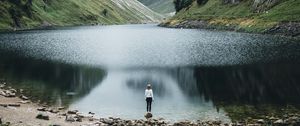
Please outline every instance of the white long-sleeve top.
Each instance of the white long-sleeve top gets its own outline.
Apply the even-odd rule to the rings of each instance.
[[[153,96],[153,92],[152,89],[146,89],[145,92],[145,98],[152,98],[154,100]]]

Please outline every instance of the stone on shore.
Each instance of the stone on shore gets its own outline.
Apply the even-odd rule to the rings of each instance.
[[[4,107],[8,107],[8,104],[0,104],[0,106]]]
[[[104,123],[105,124],[111,125],[115,123],[114,122],[112,119],[100,118],[100,122]]]
[[[8,103],[8,106],[15,107],[20,107],[22,105],[14,103],[10,103],[9,105]]]
[[[0,95],[5,96],[6,96],[6,93],[4,91],[0,91]]]
[[[262,124],[265,122],[263,119],[259,119],[258,118],[257,123]]]
[[[95,113],[91,112],[90,112],[87,114],[95,115]]]
[[[36,109],[39,111],[46,111],[48,109],[45,107],[41,107]]]
[[[275,121],[274,124],[283,124],[284,123],[282,119],[279,119]]]
[[[26,104],[30,103],[31,102],[27,100],[23,100],[25,101],[20,101],[17,103]]]
[[[71,114],[77,114],[78,110],[70,110],[66,113]]]
[[[23,100],[29,100],[29,98],[23,95],[22,95],[19,97]]]
[[[5,84],[0,84],[0,89],[4,88],[5,86]]]
[[[41,113],[37,115],[36,118],[39,119],[45,120],[49,120],[49,116],[47,115],[41,114]]]
[[[148,112],[145,114],[145,118],[148,119],[153,117],[152,113]]]
[[[10,90],[4,90],[6,91],[2,91],[0,92],[1,94],[2,95],[6,97],[15,97],[16,95],[16,93],[15,93]]]
[[[67,115],[65,119],[65,121],[70,122],[75,122],[76,121],[73,115]]]
[[[15,89],[9,89],[8,91],[12,92],[13,93],[17,93],[17,90]]]
[[[61,110],[65,109],[65,107],[59,107],[56,109]]]
[[[51,113],[58,113],[59,111],[55,109],[54,109],[47,110]]]

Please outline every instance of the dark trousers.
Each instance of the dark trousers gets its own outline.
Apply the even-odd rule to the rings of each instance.
[[[152,98],[151,97],[148,97],[146,98],[147,106],[146,110],[147,108],[147,112],[151,112],[151,111]]]

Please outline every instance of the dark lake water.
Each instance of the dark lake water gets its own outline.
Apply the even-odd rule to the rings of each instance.
[[[162,117],[168,120],[207,120],[220,119],[224,121],[229,121],[248,116],[258,117],[263,114],[298,112],[300,103],[300,44],[299,39],[288,38],[276,36],[228,32],[222,32],[202,30],[161,28],[153,25],[122,25],[116,26],[73,27],[60,29],[26,31],[0,34],[0,81],[6,81],[12,87],[25,89],[25,93],[37,101],[57,106],[66,106],[72,109],[77,109],[85,113],[94,112],[100,117],[115,116],[130,119],[142,119],[146,110],[144,96],[144,90],[147,83],[152,83],[154,92],[153,113],[155,117]]]

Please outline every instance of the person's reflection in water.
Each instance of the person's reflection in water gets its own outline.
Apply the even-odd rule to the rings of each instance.
[[[147,112],[151,112],[151,107],[152,101],[154,101],[152,88],[151,85],[152,84],[148,84],[146,89],[145,92],[145,97],[147,105]]]

